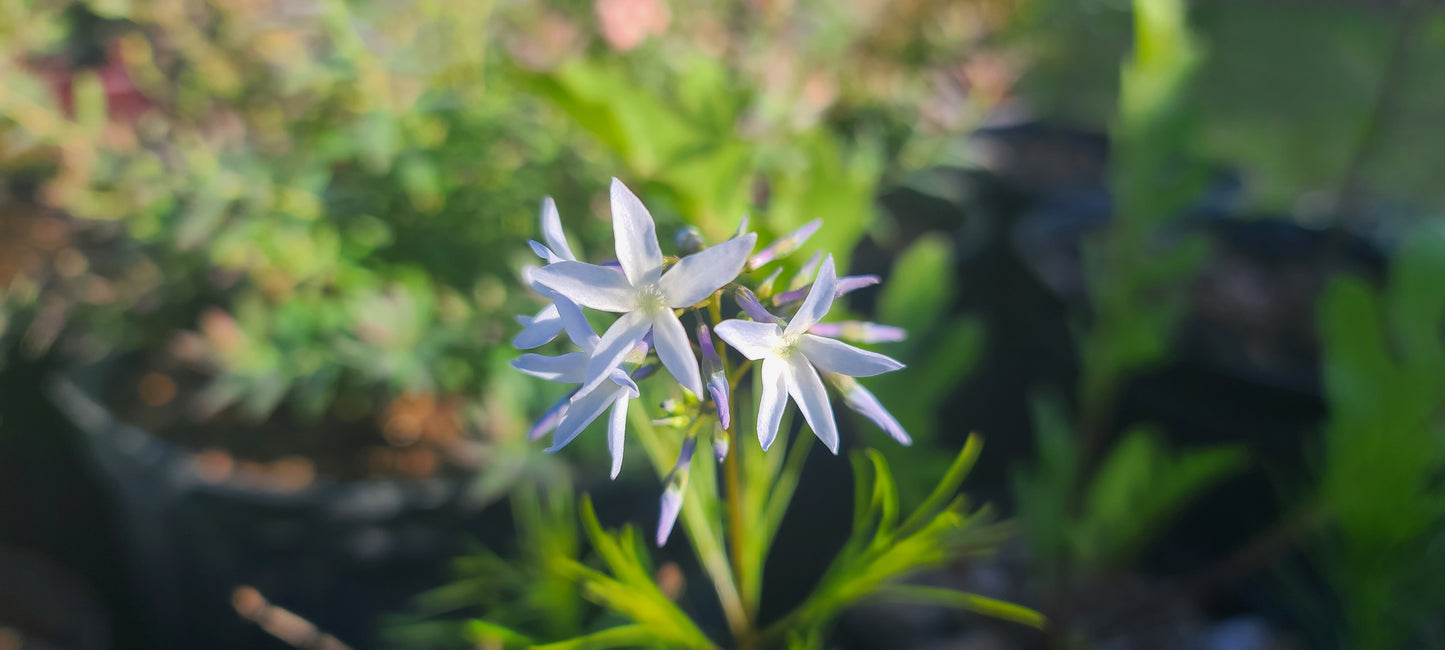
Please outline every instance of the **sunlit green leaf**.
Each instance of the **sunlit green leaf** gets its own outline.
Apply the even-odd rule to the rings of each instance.
[[[911,585],[897,585],[880,590],[879,598],[884,600],[914,604],[930,605],[962,609],[1002,620],[1010,621],[1037,628],[1043,628],[1047,620],[1043,615],[1029,608],[976,594],[941,588]]]

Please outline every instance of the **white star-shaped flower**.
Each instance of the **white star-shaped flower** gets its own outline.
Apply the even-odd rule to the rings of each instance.
[[[540,213],[541,226],[546,245],[533,241],[529,242],[534,253],[550,264],[555,262],[576,260],[562,229],[559,212],[553,199],[549,196],[544,198]],[[562,331],[563,326],[555,304],[548,304],[533,317],[518,316],[517,320],[524,328],[511,342],[517,349],[534,349],[551,341]],[[526,282],[536,288],[533,276],[535,268],[523,270]],[[547,291],[538,291],[551,298]]]
[[[716,328],[717,335],[749,359],[762,361],[761,372],[760,402],[757,426],[760,443],[765,450],[774,442],[789,395],[796,402],[814,433],[833,453],[837,454],[839,441],[833,411],[818,370],[850,377],[866,377],[900,369],[903,364],[887,356],[863,350],[839,341],[809,333],[809,329],[818,324],[831,307],[837,290],[837,277],[833,259],[829,255],[802,305],[790,322],[759,322],[734,319],[721,322]]]
[[[535,271],[534,278],[538,283],[584,307],[623,314],[601,337],[587,365],[583,395],[607,379],[625,356],[651,331],[655,349],[664,366],[683,387],[696,395],[702,395],[701,373],[686,330],[672,310],[689,307],[702,301],[736,277],[754,248],[757,235],[749,233],[685,257],[664,272],[664,262],[650,213],[630,190],[614,177],[611,187],[611,206],[617,256],[623,272],[601,266],[574,261],[558,261]]]
[[[611,476],[615,479],[620,470],[623,454],[626,417],[630,400],[639,396],[639,390],[631,376],[621,368],[613,368],[606,378],[611,379],[585,391],[579,389],[569,400],[565,399],[543,419],[557,423],[552,446],[546,451],[555,452],[569,443],[610,406],[612,411],[608,427],[608,444],[612,459]],[[525,373],[542,379],[564,383],[582,383],[590,357],[599,340],[579,308],[565,297],[557,296],[554,304],[569,338],[581,351],[552,356],[530,353],[521,355],[511,363],[515,368]],[[646,355],[646,345],[639,342],[641,357]],[[533,429],[537,436],[545,434],[546,429]]]

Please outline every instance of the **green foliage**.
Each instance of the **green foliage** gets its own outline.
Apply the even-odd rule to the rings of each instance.
[[[571,641],[560,642],[551,646],[559,649],[577,647],[625,647],[645,640],[666,647],[710,649],[714,645],[679,608],[661,591],[653,580],[647,552],[629,525],[616,533],[605,532],[596,518],[590,500],[584,497],[581,512],[583,527],[595,551],[603,561],[607,569],[605,573],[574,562],[563,563],[564,571],[578,581],[584,594],[592,601],[635,622],[635,625],[622,626]]]
[[[1408,647],[1410,636],[1424,618],[1445,603],[1445,593],[1435,579],[1445,567],[1437,548],[1445,541],[1445,496],[1439,491],[1439,479],[1445,469],[1445,344],[1440,331],[1445,322],[1445,231],[1437,221],[1414,229],[1392,264],[1389,288],[1380,295],[1356,277],[1338,277],[1326,292],[1318,310],[1324,350],[1324,381],[1332,412],[1325,432],[1323,465],[1318,495],[1335,524],[1321,558],[1345,605],[1345,635],[1351,648],[1374,649]]]
[[[989,552],[1009,534],[1006,526],[992,523],[989,508],[975,508],[957,492],[982,449],[981,439],[973,435],[917,509],[905,514],[900,508],[896,483],[883,455],[871,450],[853,455],[855,483],[854,523],[849,537],[813,593],[798,608],[752,638],[757,647],[819,648],[831,625],[844,610],[863,601],[892,601],[966,610],[1039,628],[1045,620],[1032,610],[976,594],[905,584],[910,575],[969,556]],[[473,642],[498,644],[502,647],[579,648],[649,647],[712,648],[717,646],[657,587],[646,551],[631,526],[609,533],[598,522],[588,499],[580,509],[582,527],[602,567],[575,560],[575,547],[564,544],[536,545],[522,566],[532,581],[514,580],[503,584],[540,583],[540,577],[565,577],[604,613],[588,631],[569,635],[562,641],[543,643],[558,636],[521,633],[523,627],[503,621],[538,619],[514,615],[515,607],[500,607],[484,621],[472,621],[468,631]],[[723,601],[757,602],[766,553],[789,502],[813,436],[799,435],[786,456],[777,452],[765,455],[757,445],[741,445],[747,496],[738,504],[751,526],[735,558],[743,558],[742,570],[734,574],[719,522],[723,519],[711,453],[694,454],[690,470],[706,475],[689,481],[680,519],[698,556]],[[647,425],[646,417],[634,417],[631,422],[660,475],[675,455],[677,439]],[[555,517],[540,529],[559,535]],[[542,602],[533,598],[520,601],[531,605]]]
[[[115,349],[164,350],[180,331],[200,329],[198,366],[216,377],[202,398],[211,412],[234,406],[243,415],[262,420],[283,403],[313,419],[344,401],[380,410],[391,396],[406,392],[478,396],[495,380],[490,371],[513,314],[531,311],[530,301],[498,279],[514,272],[514,243],[533,229],[537,201],[554,193],[566,209],[587,203],[572,180],[605,178],[574,143],[579,133],[563,116],[543,111],[482,56],[497,29],[488,4],[448,9],[430,1],[399,6],[325,1],[303,19],[278,22],[266,7],[203,3],[179,14],[154,1],[89,7],[109,21],[108,41],[86,45],[105,50],[106,65],[98,71],[65,69],[64,36],[74,20],[102,20],[79,8],[6,9],[0,29],[25,36],[4,41],[8,85],[0,97],[0,164],[38,168],[30,151],[56,163],[36,199],[75,217],[74,229],[99,245],[79,251],[91,262],[74,284],[115,286],[115,297],[101,304],[47,279],[46,297],[73,303],[69,331],[93,357]],[[28,327],[35,302],[0,286],[0,313],[16,311],[7,329]],[[64,112],[51,86],[70,84],[74,114]],[[137,116],[116,112],[140,97],[156,107]],[[525,405],[494,404],[513,412],[493,421],[517,420]],[[130,253],[122,265],[108,262],[120,250]],[[221,337],[208,323],[229,321]]]
[[[578,560],[577,547],[556,544],[529,549],[526,556],[531,566],[543,568],[543,577],[561,580],[556,589],[536,590],[537,596],[546,595],[549,603],[557,599],[565,600],[579,593],[614,617],[619,617],[632,622],[588,632],[578,632],[576,624],[563,628],[546,619],[548,610],[540,610],[541,617],[530,618],[532,628],[545,623],[552,631],[543,635],[530,636],[516,631],[516,624],[505,626],[492,621],[517,621],[519,617],[507,615],[516,605],[494,606],[487,610],[489,620],[469,621],[468,636],[477,643],[495,643],[504,648],[597,649],[645,646],[650,647],[709,649],[715,646],[684,612],[663,593],[654,581],[647,551],[630,526],[613,533],[603,529],[588,498],[584,497],[580,510],[581,524],[593,551],[602,562],[603,569],[594,568]],[[576,530],[572,522],[549,522],[547,531],[565,541],[565,531]],[[561,611],[572,615],[561,620],[576,621],[577,608]],[[536,642],[535,638],[559,638],[566,640],[547,643]]]
[[[982,439],[972,436],[942,478],[918,508],[901,520],[897,488],[883,455],[871,450],[853,455],[855,483],[854,522],[850,536],[815,589],[798,608],[765,631],[765,637],[797,637],[790,647],[818,647],[805,640],[818,639],[844,609],[866,599],[897,600],[968,609],[1039,627],[1044,619],[1030,610],[975,595],[948,590],[905,586],[899,583],[910,574],[942,565],[958,558],[989,551],[1006,536],[1005,528],[988,523],[990,514],[987,508],[975,509],[956,492],[981,451]]]
[[[574,119],[634,175],[648,181],[647,192],[671,201],[671,211],[701,229],[706,237],[717,241],[733,230],[740,215],[751,212],[777,236],[818,217],[826,217],[828,225],[810,245],[834,252],[841,267],[873,217],[870,207],[882,166],[881,151],[864,141],[850,146],[832,132],[816,127],[767,138],[749,137],[738,130],[750,91],[745,81],[706,57],[685,57],[674,65],[647,70],[651,74],[664,73],[662,83],[649,84],[641,71],[613,60],[579,60],[547,73],[518,73],[521,83]],[[769,198],[764,211],[753,210],[750,188],[755,177],[768,183]],[[715,102],[715,98],[737,98],[736,102]]]
[[[880,294],[876,316],[881,323],[906,323],[909,339],[887,346],[887,352],[909,365],[907,374],[884,375],[875,380],[875,392],[893,411],[914,440],[914,446],[893,452],[897,460],[918,469],[900,477],[900,492],[905,503],[917,502],[932,487],[930,478],[947,468],[948,457],[937,453],[933,444],[938,424],[938,409],[942,401],[974,367],[984,341],[982,324],[975,318],[950,316],[957,289],[954,285],[954,257],[950,241],[938,233],[922,236],[899,256]]]
[[[1116,563],[1135,556],[1161,526],[1171,521],[1189,502],[1203,491],[1243,469],[1248,458],[1243,449],[1229,445],[1195,450],[1176,455],[1167,450],[1156,434],[1144,428],[1131,428],[1114,446],[1091,483],[1081,519],[1074,530],[1078,555],[1086,565],[1098,566]]]
[[[1031,467],[1015,475],[1014,488],[1034,562],[1047,580],[1060,587],[1078,575],[1125,566],[1198,493],[1243,468],[1245,451],[1235,448],[1202,449],[1174,456],[1148,428],[1132,427],[1109,449],[1103,444],[1113,425],[1113,408],[1121,382],[1163,360],[1183,303],[1183,284],[1203,258],[1203,241],[1164,235],[1165,220],[1178,216],[1203,186],[1201,169],[1180,157],[1195,123],[1183,104],[1186,88],[1199,62],[1198,49],[1188,28],[1185,3],[1177,0],[1137,0],[1134,4],[1134,50],[1122,66],[1117,112],[1111,131],[1110,187],[1115,209],[1108,231],[1098,240],[1087,242],[1084,253],[1093,316],[1079,334],[1080,362],[1078,412],[1072,419],[1056,400],[1036,400],[1034,421],[1039,452]]]
[[[415,597],[410,614],[395,618],[384,631],[387,640],[402,648],[445,648],[466,647],[457,640],[468,637],[501,642],[503,647],[528,647],[530,637],[509,628],[523,629],[555,639],[581,635],[587,621],[584,601],[565,565],[581,556],[581,543],[570,485],[561,481],[548,488],[530,482],[510,493],[517,536],[516,557],[506,558],[480,545],[452,561],[452,581]],[[453,614],[484,611],[491,620],[502,624],[450,618]]]
[[[1078,486],[1079,448],[1061,409],[1055,400],[1037,399],[1034,405],[1038,455],[1033,467],[1014,476],[1014,492],[1019,501],[1022,523],[1042,578],[1056,584],[1066,578],[1065,569],[1086,574],[1122,567],[1135,557],[1163,527],[1203,491],[1243,469],[1248,457],[1239,447],[1222,446],[1172,453],[1155,433],[1144,427],[1131,427],[1111,449],[1088,484],[1082,499],[1074,496]]]
[[[1084,251],[1093,312],[1092,321],[1081,342],[1082,383],[1081,394],[1087,420],[1100,417],[1122,376],[1160,361],[1182,305],[1181,283],[1198,265],[1204,253],[1203,242],[1196,239],[1165,238],[1160,226],[1180,214],[1205,185],[1202,170],[1179,157],[1195,121],[1182,103],[1185,89],[1199,61],[1186,21],[1186,7],[1181,0],[1139,0],[1134,3],[1135,39],[1133,55],[1122,65],[1117,114],[1111,129],[1110,187],[1115,209],[1108,232]]]

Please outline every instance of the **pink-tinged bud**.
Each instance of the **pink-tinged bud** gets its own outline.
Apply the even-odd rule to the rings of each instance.
[[[858,276],[847,276],[838,278],[835,298],[841,297],[859,289],[879,284],[880,280],[877,275],[860,275]],[[772,301],[773,306],[781,306],[800,301],[806,298],[812,284],[803,287],[773,296]]]
[[[724,428],[728,427],[730,423],[729,392],[728,380],[724,372],[721,357],[717,351],[709,329],[706,325],[699,325],[697,336],[701,350],[701,369],[705,379],[707,389],[713,400],[719,420]]]
[[[666,543],[675,524],[683,503],[683,495],[687,484],[690,462],[696,446],[696,436],[688,436],[684,441],[676,463],[665,479],[666,487],[662,496],[658,528],[656,534],[656,544],[660,547]]]
[[[661,498],[660,514],[656,536],[656,544],[659,548],[665,545],[675,525],[682,506],[683,496],[681,487],[670,484],[665,490]]]
[[[755,270],[771,262],[797,250],[822,226],[822,219],[815,219],[794,231],[776,240],[757,253],[748,261],[747,265],[750,270]]]
[[[789,290],[796,290],[804,287],[810,284],[815,279],[818,268],[824,257],[823,251],[818,251],[804,264],[794,276],[789,285]]]
[[[825,373],[826,377],[839,391],[844,397],[845,405],[872,421],[896,441],[903,445],[911,445],[911,439],[899,422],[885,409],[873,394],[851,377],[835,373]]]
[[[739,287],[735,294],[738,305],[753,321],[768,323],[783,323],[780,319],[769,312],[751,291],[744,287]]]
[[[878,276],[873,276],[843,276],[838,279],[838,293],[834,294],[839,298],[867,286],[877,285],[881,281]]]
[[[896,327],[861,321],[844,321],[833,323],[821,323],[810,328],[810,333],[823,336],[867,344],[904,341],[907,335],[904,329]]]

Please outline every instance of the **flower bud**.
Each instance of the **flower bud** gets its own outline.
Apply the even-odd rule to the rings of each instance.
[[[720,423],[724,428],[728,427],[730,422],[729,391],[728,381],[723,369],[721,358],[716,349],[710,331],[706,325],[700,325],[697,332],[697,336],[701,350],[701,368],[706,384],[706,388],[713,400]]]
[[[695,436],[688,436],[684,441],[675,465],[664,480],[666,485],[661,501],[659,521],[655,539],[657,546],[662,547],[669,537],[682,507],[683,497],[689,474],[689,467],[696,443]]]
[[[799,249],[822,225],[822,219],[815,219],[794,231],[779,238],[750,258],[747,264],[747,268],[755,270],[777,259],[787,255]]]
[[[902,328],[861,321],[844,321],[833,323],[822,323],[815,325],[809,330],[812,334],[867,344],[889,342],[898,342],[906,339],[906,331]]]
[[[851,377],[837,373],[825,372],[825,376],[839,391],[844,397],[846,406],[872,421],[896,441],[903,445],[911,445],[912,440],[898,421],[882,405],[873,394]]]
[[[714,453],[718,462],[724,461],[730,449],[731,439],[730,433],[719,423],[714,429],[712,440],[712,445]]]
[[[745,287],[738,287],[735,294],[738,305],[749,317],[758,322],[783,324],[781,320],[766,310],[755,295]]]
[[[859,289],[879,284],[880,280],[877,275],[859,275],[857,276],[846,276],[838,278],[835,299]],[[807,295],[812,285],[809,285],[772,296],[771,301],[774,306],[780,306],[803,300]]]
[[[772,295],[777,281],[783,271],[782,267],[777,267],[769,275],[757,284],[757,295],[767,297]]]
[[[691,255],[700,251],[706,246],[700,230],[693,226],[688,225],[683,227],[676,231],[674,239],[674,245],[681,256]]]
[[[802,265],[789,283],[789,290],[798,290],[810,284],[814,279],[816,275],[818,267],[823,258],[823,251],[818,251],[803,265]]]

